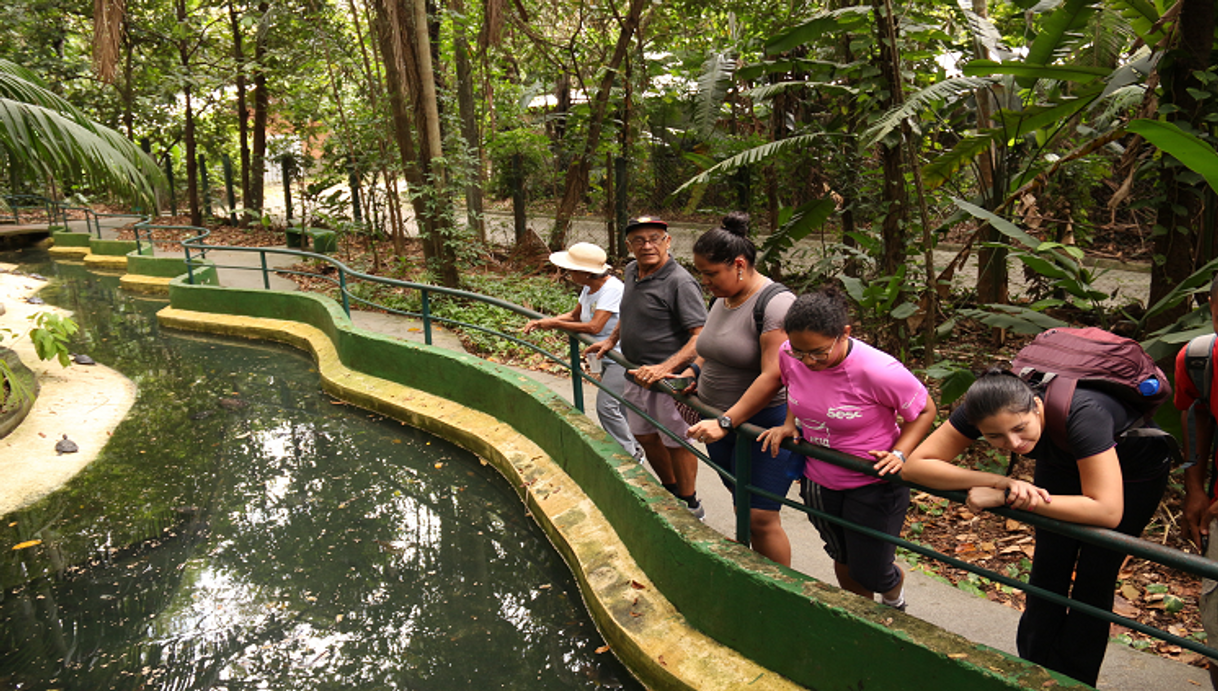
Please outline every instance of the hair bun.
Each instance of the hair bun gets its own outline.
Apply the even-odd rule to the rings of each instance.
[[[742,237],[747,237],[750,217],[747,212],[739,211],[733,211],[723,218],[721,224],[722,228],[732,234]]]

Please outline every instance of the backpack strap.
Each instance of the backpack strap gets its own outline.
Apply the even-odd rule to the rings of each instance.
[[[761,289],[754,307],[754,320],[758,336],[763,333],[764,323],[766,310],[771,299],[776,295],[783,292],[791,292],[789,288],[780,282],[775,281],[768,284]]]
[[[1070,449],[1067,431],[1067,422],[1071,404],[1077,385],[1077,380],[1070,378],[1049,374],[1042,380],[1044,385],[1044,402],[1046,429],[1052,441],[1061,449]]]
[[[1199,399],[1208,403],[1210,397],[1213,374],[1213,360],[1212,355],[1216,334],[1209,334],[1191,339],[1186,347],[1185,362],[1185,368],[1195,388],[1200,394]]]

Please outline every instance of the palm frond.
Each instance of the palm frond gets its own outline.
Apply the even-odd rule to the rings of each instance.
[[[927,191],[935,189],[951,179],[954,174],[991,146],[1000,135],[997,130],[989,130],[983,133],[967,135],[951,149],[933,160],[923,168],[923,178]]]
[[[978,14],[971,9],[971,3],[967,0],[959,0],[959,8],[964,16],[975,43],[984,48],[987,54],[975,56],[979,58],[1005,60],[1017,57],[1005,44],[1001,34],[989,19]]]
[[[35,104],[0,97],[0,149],[6,158],[30,170],[67,182],[87,181],[95,185],[106,188],[154,209],[155,193],[154,185],[160,183],[162,176],[155,163],[143,152],[117,132],[96,124],[86,125],[55,110]]]
[[[969,98],[978,90],[988,87],[1001,81],[999,77],[964,77],[944,80],[919,91],[909,96],[905,103],[890,110],[862,135],[862,146],[869,147],[884,139],[889,133],[901,126],[904,121],[915,117],[923,110],[937,103],[951,104],[962,99]]]
[[[760,102],[770,100],[777,96],[791,91],[810,90],[820,94],[835,94],[848,97],[857,96],[859,92],[857,88],[844,84],[837,84],[799,80],[797,81],[787,81],[756,87],[745,92],[752,100]]]
[[[747,150],[722,161],[690,179],[685,182],[670,195],[675,195],[690,187],[707,183],[714,177],[732,172],[742,167],[761,162],[788,150],[810,145],[818,138],[831,136],[835,133],[816,133],[805,135],[798,135],[784,139],[767,143]]]
[[[1029,48],[1025,62],[1034,65],[1047,65],[1053,63],[1062,50],[1075,43],[1091,17],[1097,11],[1092,0],[1066,0],[1041,23],[1039,32]],[[1031,85],[1021,79],[1020,84],[1026,87]]]
[[[737,62],[731,51],[711,52],[704,62],[698,81],[698,87],[692,120],[696,131],[700,138],[704,139],[710,135],[718,119],[720,111],[727,93],[731,85]]]
[[[766,42],[765,52],[768,56],[784,52],[813,41],[828,33],[835,33],[859,27],[870,19],[871,7],[867,5],[850,6],[834,10],[818,12],[807,21],[771,38]]]
[[[1107,3],[1116,9],[1118,13],[1128,21],[1132,29],[1136,34],[1147,46],[1157,46],[1164,36],[1164,28],[1153,29],[1159,21],[1162,15],[1151,0],[1107,0]]]

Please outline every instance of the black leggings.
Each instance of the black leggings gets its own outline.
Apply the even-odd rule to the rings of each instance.
[[[1106,651],[1110,626],[1108,622],[1029,595],[1018,629],[1017,646],[1021,657],[1094,686]],[[1126,554],[1105,549],[1044,529],[1037,529],[1035,550],[1029,583],[1108,611],[1113,607],[1115,581]],[[1157,509],[1167,482],[1171,464],[1164,462],[1161,473],[1151,479],[1125,482],[1124,487],[1124,513],[1116,531],[1138,537]],[[1036,463],[1035,484],[1057,495],[1081,495],[1080,477],[1046,463]]]

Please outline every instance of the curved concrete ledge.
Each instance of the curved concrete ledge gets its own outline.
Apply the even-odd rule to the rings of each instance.
[[[500,467],[567,560],[584,589],[590,611],[619,656],[647,684],[655,688],[778,688],[793,684],[820,689],[1037,689],[1084,686],[1027,662],[976,644],[922,621],[862,599],[766,560],[699,523],[597,427],[555,394],[529,378],[468,355],[429,348],[355,329],[334,301],[311,294],[187,285],[177,278],[170,285],[171,307],[161,313],[166,325],[283,341],[313,351],[331,393],[456,441]]]
[[[492,463],[510,483],[576,574],[587,606],[612,649],[652,689],[735,689],[745,685],[759,689],[796,689],[800,687],[694,630],[647,577],[594,503],[543,449],[516,430],[486,414],[412,388],[356,372],[344,365],[328,336],[318,329],[298,322],[192,312],[168,307],[157,314],[161,324],[169,327],[284,342],[313,353],[325,390],[336,397],[400,420],[458,444]]]

